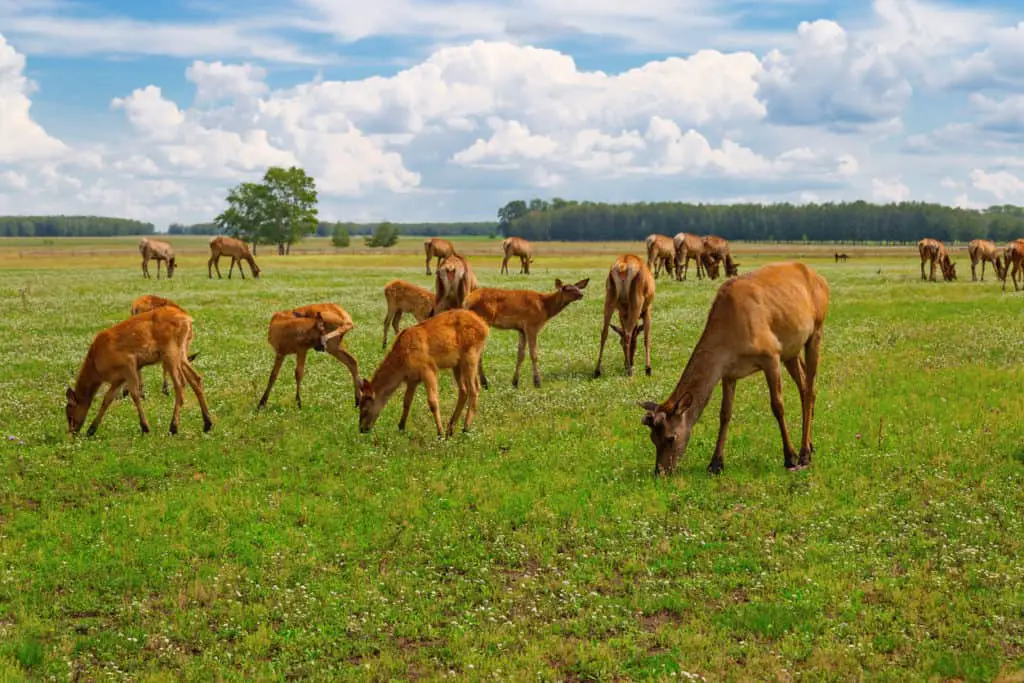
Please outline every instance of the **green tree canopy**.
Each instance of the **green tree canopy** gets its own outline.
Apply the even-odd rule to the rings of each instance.
[[[344,248],[349,246],[351,241],[349,231],[343,223],[339,222],[335,224],[332,236],[332,245],[338,248]]]
[[[387,248],[397,244],[399,237],[399,230],[397,226],[389,222],[385,221],[378,225],[371,236],[364,239],[367,247],[380,247]]]
[[[306,235],[315,233],[317,226],[317,193],[314,180],[298,167],[287,168],[272,167],[266,171],[262,183],[243,183],[231,189],[227,198],[228,208],[215,218],[214,222],[219,231],[253,243],[276,244],[280,254],[290,253],[290,246]]]

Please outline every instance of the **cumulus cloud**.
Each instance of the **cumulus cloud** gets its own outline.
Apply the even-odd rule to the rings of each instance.
[[[998,87],[1020,88],[1024,84],[1024,77],[1019,66],[1024,57],[1024,21],[1014,26],[997,29],[990,33],[985,47],[955,62],[946,81],[947,85],[961,88],[978,89]]]
[[[63,143],[47,134],[44,129],[35,122],[30,115],[31,103],[30,96],[34,85],[24,76],[25,58],[6,42],[4,36],[0,33],[0,163],[9,163],[32,159],[52,157],[67,150]]]
[[[873,200],[882,203],[896,203],[908,201],[911,196],[911,192],[908,186],[903,183],[900,177],[892,178],[872,178],[872,192]]]
[[[264,94],[268,89],[267,85],[263,82],[266,76],[266,69],[252,64],[232,65],[218,61],[210,63],[196,60],[186,71],[186,78],[196,86],[196,99],[200,101],[211,101],[241,97],[254,97]]]
[[[1017,176],[1006,171],[999,171],[990,173],[980,169],[975,169],[969,174],[972,186],[993,196],[1001,202],[1014,200],[1019,201],[1024,200],[1024,180]]]

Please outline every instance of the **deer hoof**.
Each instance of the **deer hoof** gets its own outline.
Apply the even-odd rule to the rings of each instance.
[[[541,381],[539,377],[534,377],[533,381],[534,387],[539,389],[541,386]]]
[[[647,367],[645,370],[646,376],[650,377],[651,375],[652,377],[652,369],[651,367]]]
[[[213,425],[212,421],[208,419],[204,419],[204,423],[203,428],[204,433],[207,433],[212,430]]]
[[[712,460],[707,467],[707,471],[709,475],[717,475],[721,474],[724,470],[724,463],[719,460]]]
[[[87,430],[86,435],[88,437],[93,437],[97,430],[97,426],[95,425],[91,425]]]
[[[513,378],[512,382],[512,386],[515,388],[518,388],[519,384],[519,382],[518,378]]]
[[[172,422],[169,429],[169,433],[172,435],[176,435],[178,432],[178,425],[173,423]],[[149,430],[144,428],[144,432],[148,431]]]
[[[598,367],[598,369],[595,369],[593,376],[596,379],[601,377],[601,371]]]

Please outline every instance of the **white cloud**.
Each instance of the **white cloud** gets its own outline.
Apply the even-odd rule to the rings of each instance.
[[[1001,171],[990,173],[980,169],[974,169],[970,175],[971,183],[974,188],[989,193],[1001,202],[1015,200],[1020,201],[1024,200],[1024,180],[1006,171]]]
[[[460,164],[477,166],[493,164],[507,165],[510,160],[527,159],[542,159],[552,154],[558,147],[558,143],[545,136],[532,135],[527,127],[516,121],[503,121],[493,117],[489,122],[494,133],[488,140],[478,138],[470,148],[457,152],[451,159]]]
[[[31,101],[29,97],[34,86],[23,74],[26,59],[5,41],[4,35],[0,34],[0,163],[9,163],[32,159],[52,157],[66,151],[65,144],[48,135],[30,116]]]
[[[1012,136],[1024,136],[1024,95],[1014,95],[999,99],[992,98],[976,93],[970,97],[970,102],[979,115],[977,124],[980,128]]]
[[[903,183],[900,177],[893,178],[872,178],[872,191],[874,201],[882,203],[896,203],[908,201],[911,197],[911,193],[909,187]]]
[[[186,79],[196,85],[196,99],[200,101],[211,101],[241,97],[253,97],[261,95],[268,91],[267,85],[263,82],[266,76],[266,68],[249,64],[237,65],[225,64],[219,61],[210,63],[196,60],[186,71]]]
[[[1015,26],[1001,28],[990,33],[984,48],[956,62],[951,69],[951,73],[945,80],[946,84],[956,87],[978,89],[989,87],[1001,87],[1018,88],[1024,84],[1024,77],[1019,66],[1024,57],[1024,21]]]
[[[172,139],[176,130],[186,119],[176,104],[163,98],[161,88],[151,85],[133,91],[131,95],[125,98],[114,98],[111,103],[112,108],[125,110],[130,121],[136,129],[154,139]]]

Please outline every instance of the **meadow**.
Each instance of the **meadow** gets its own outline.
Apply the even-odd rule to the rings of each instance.
[[[385,282],[397,277],[427,286],[420,239],[407,238],[387,253],[358,247],[334,253],[325,240],[310,241],[289,258],[257,252],[263,278],[208,280],[204,238],[171,238],[182,259],[174,280],[142,280],[135,240],[0,240],[0,680],[496,679],[501,680],[1024,680],[1024,294],[1003,293],[990,274],[973,284],[964,249],[954,250],[959,282],[922,283],[914,248],[843,248],[850,262],[833,264],[832,247],[736,245],[742,273],[771,260],[800,257],[829,279],[831,294],[818,387],[813,468],[788,473],[762,375],[739,382],[722,476],[705,474],[718,428],[717,390],[675,475],[654,479],[654,454],[637,400],[662,400],[672,390],[702,329],[717,283],[659,279],[654,308],[653,377],[626,378],[613,336],[600,380],[592,379],[600,329],[604,276],[617,253],[642,253],[642,244],[537,244],[532,276],[498,276],[500,241],[479,239],[461,243],[483,285],[551,289],[555,279],[592,278],[584,297],[551,322],[540,337],[541,389],[510,387],[517,335],[493,329],[485,356],[490,381],[472,432],[439,442],[421,389],[404,434],[396,429],[402,398],[396,393],[370,434],[359,435],[350,375],[333,357],[311,353],[297,410],[290,359],[262,413],[254,412],[273,361],[265,330],[273,311],[325,300],[342,304],[357,323],[345,342],[368,377],[380,361]],[[65,384],[72,381],[95,333],[127,316],[131,299],[146,292],[168,296],[195,318],[195,367],[202,375],[216,426],[204,435],[196,400],[188,393],[178,436],[166,434],[173,401],[159,392],[160,370],[144,370],[151,435],[141,436],[130,400],[115,402],[95,437],[69,439],[63,413]],[[784,380],[788,427],[799,434],[799,396],[788,377]],[[441,410],[446,419],[456,399],[449,373],[441,379]]]

